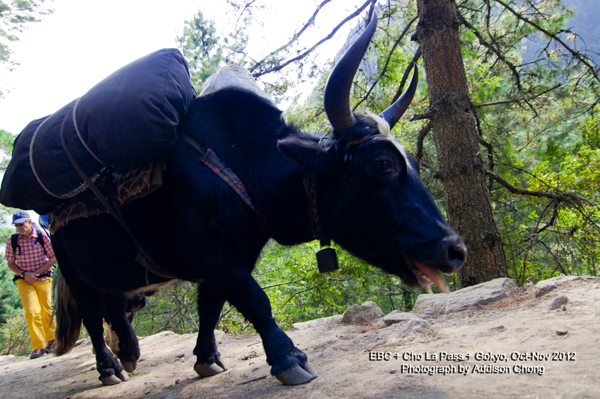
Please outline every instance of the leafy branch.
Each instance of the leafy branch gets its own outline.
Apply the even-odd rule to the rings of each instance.
[[[424,140],[429,132],[432,130],[433,126],[433,122],[430,120],[419,132],[419,134],[417,140],[417,149],[416,158],[420,163],[423,156],[423,150]]]
[[[289,42],[280,47],[272,52],[266,56],[260,61],[258,61],[254,67],[259,67],[261,64],[266,63],[269,59],[273,59],[278,53],[282,52],[287,49],[295,43],[306,30],[310,26],[315,24],[316,17],[321,10],[325,5],[332,0],[324,0],[316,9],[314,13],[299,31],[293,35]]]
[[[510,192],[514,194],[530,196],[544,198],[548,198],[556,201],[560,203],[567,203],[576,206],[580,205],[584,202],[582,198],[574,194],[568,193],[559,193],[555,194],[547,192],[541,191],[534,191],[518,188],[513,186],[507,181],[497,174],[490,171],[484,172],[505,188]]]
[[[263,60],[259,61],[253,66],[248,69],[255,78],[274,72],[280,71],[292,63],[302,60],[307,57],[322,44],[332,38],[338,30],[348,22],[360,15],[370,4],[375,4],[376,0],[368,0],[363,4],[357,10],[342,20],[327,36],[320,40],[310,48],[297,56],[286,60],[273,59],[273,56],[266,56]],[[297,41],[297,36],[296,39],[292,39],[292,42]],[[284,47],[289,47],[290,43]]]
[[[588,71],[593,75],[596,81],[600,82],[600,78],[595,67],[579,52],[570,47],[567,43],[558,36],[558,34],[550,32],[537,23],[527,18],[517,11],[501,0],[493,0],[497,3],[501,5],[518,19],[533,27],[561,45],[565,50],[587,67]]]
[[[418,18],[416,15],[405,27],[403,31],[396,40],[388,54],[387,58],[382,69],[368,91],[366,93],[358,102],[353,109],[354,111],[368,98],[375,87],[378,83],[381,77],[385,76],[391,59],[393,54],[400,43],[406,36],[408,32],[412,25]],[[408,67],[405,72],[398,91],[394,97],[392,103],[396,101],[399,96],[398,92],[401,93],[404,86],[407,80],[408,74],[420,56],[421,54],[421,48],[419,47],[416,53]]]
[[[527,97],[523,97],[498,101],[490,103],[480,104],[473,104],[472,107],[474,109],[492,106],[506,104],[523,101],[530,101],[539,97],[558,88],[562,86],[559,82],[555,86],[540,93]]]
[[[467,21],[462,14],[458,13],[458,19],[462,25],[463,25],[473,32],[478,39],[481,45],[489,49],[493,53],[495,54],[497,58],[505,64],[510,70],[515,79],[515,81],[519,91],[522,90],[520,74],[519,73],[516,66],[510,62],[498,46],[487,41],[475,26]],[[491,36],[493,41],[493,36]]]

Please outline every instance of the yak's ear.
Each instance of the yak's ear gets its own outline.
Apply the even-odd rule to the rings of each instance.
[[[319,145],[318,141],[311,137],[310,138],[306,138],[295,136],[292,136],[282,139],[277,142],[277,146],[280,151],[289,158],[293,160],[303,167],[309,170],[320,170],[325,160],[325,152]]]

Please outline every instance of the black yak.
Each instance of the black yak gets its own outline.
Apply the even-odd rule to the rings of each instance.
[[[302,384],[318,375],[304,354],[275,323],[268,298],[251,274],[263,246],[271,238],[284,245],[298,244],[316,239],[333,240],[351,253],[388,272],[397,275],[409,286],[423,287],[433,283],[446,290],[442,274],[455,272],[466,260],[466,246],[444,219],[420,179],[418,165],[410,154],[395,140],[390,131],[409,105],[416,90],[416,71],[409,89],[396,103],[378,116],[356,114],[351,111],[349,101],[352,80],[376,27],[376,17],[352,46],[332,71],[324,95],[324,107],[333,128],[330,135],[308,134],[286,124],[279,110],[270,102],[252,92],[234,88],[224,89],[196,98],[180,126],[180,132],[192,139],[179,141],[164,170],[163,186],[154,193],[123,207],[120,212],[131,231],[131,237],[113,217],[107,214],[72,221],[53,234],[52,241],[70,296],[57,299],[59,354],[69,350],[74,343],[82,320],[90,335],[96,352],[98,370],[105,385],[128,378],[120,363],[106,347],[102,338],[102,315],[108,316],[119,337],[119,357],[127,370],[133,370],[139,356],[138,340],[125,316],[125,303],[131,294],[154,288],[170,279],[150,273],[134,260],[139,251],[133,237],[168,276],[199,283],[198,309],[200,325],[194,354],[198,357],[194,368],[200,376],[214,375],[224,370],[214,337],[214,329],[225,301],[236,307],[254,326],[261,336],[271,373],[285,384]],[[234,171],[246,188],[255,210],[251,209],[227,184],[200,161],[202,149],[211,149],[227,167]]]

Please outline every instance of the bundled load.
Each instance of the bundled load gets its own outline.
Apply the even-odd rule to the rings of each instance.
[[[4,175],[0,191],[0,203],[10,207],[34,210],[39,213],[47,213],[86,190],[87,186],[69,158],[66,149],[80,169],[95,182],[101,182],[109,176],[125,175],[148,163],[164,160],[169,157],[178,140],[177,126],[186,113],[195,95],[190,79],[187,63],[179,51],[175,49],[163,49],[141,58],[118,70],[99,83],[78,99],[71,102],[50,116],[32,121],[16,138],[11,160]]]

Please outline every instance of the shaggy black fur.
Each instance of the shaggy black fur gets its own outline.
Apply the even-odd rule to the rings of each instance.
[[[381,133],[373,118],[356,115],[357,124],[346,132],[334,132],[327,138],[303,133],[285,124],[278,109],[251,92],[222,90],[195,100],[181,127],[205,148],[211,148],[243,181],[256,207],[266,221],[266,231],[261,227],[253,211],[221,180],[198,161],[199,153],[181,140],[166,165],[163,188],[123,208],[122,213],[135,237],[159,265],[175,277],[200,282],[198,303],[200,326],[196,348],[197,364],[220,364],[213,332],[225,300],[230,302],[254,325],[262,338],[268,361],[275,375],[307,362],[306,357],[278,327],[273,318],[268,298],[251,275],[261,249],[270,237],[285,245],[311,241],[313,237],[308,212],[308,204],[302,181],[309,173],[316,176],[319,214],[323,233],[357,256],[401,278],[409,285],[419,285],[412,261],[417,261],[445,272],[452,272],[462,265],[466,254],[463,244],[441,215],[421,181],[414,160],[392,140]],[[118,374],[122,369],[117,360],[106,348],[102,339],[102,313],[104,309],[120,339],[119,359],[134,363],[140,355],[135,335],[124,315],[129,294],[151,283],[163,283],[165,279],[150,274],[134,260],[138,252],[131,239],[109,214],[71,222],[52,236],[57,258],[81,318],[94,344],[99,372],[103,376]],[[64,352],[73,343],[65,341],[70,334],[59,333],[57,338]],[[58,318],[59,327],[66,320]]]

